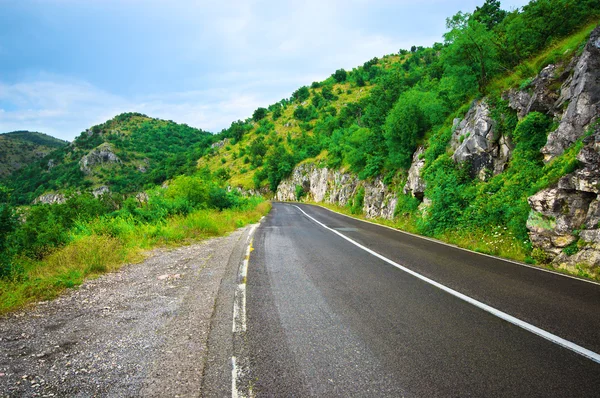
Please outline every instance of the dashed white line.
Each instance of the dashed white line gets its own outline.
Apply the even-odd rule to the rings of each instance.
[[[237,371],[236,357],[232,355],[232,398],[239,398],[239,394],[237,389],[238,369]]]
[[[553,334],[519,319],[497,309],[472,298],[439,283],[405,267],[366,247],[337,231],[327,226],[306,213],[299,206],[293,205],[307,217],[322,227],[338,235],[349,242],[372,255],[405,272],[452,295],[489,313],[495,316],[535,334],[554,343],[570,350],[595,362],[600,363],[600,354],[594,352]]]
[[[234,294],[232,329],[233,334],[244,332],[247,330],[246,319],[246,288],[247,276],[250,254],[252,251],[253,234],[258,226],[253,225],[248,234],[246,241],[247,247],[244,258],[240,266],[238,277],[239,281]],[[237,383],[241,376],[240,373],[241,371],[238,365],[236,356],[232,356],[232,398],[244,398],[243,392],[238,388]],[[244,358],[242,358],[242,367],[244,362]]]

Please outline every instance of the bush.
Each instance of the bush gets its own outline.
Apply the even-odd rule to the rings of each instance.
[[[363,210],[364,202],[364,197],[365,193],[364,186],[363,188],[362,186],[358,189],[356,194],[352,200],[351,207],[350,209],[352,214],[362,214]]]

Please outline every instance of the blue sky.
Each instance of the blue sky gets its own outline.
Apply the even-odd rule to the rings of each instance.
[[[339,68],[351,69],[370,59],[416,45],[428,46],[441,41],[445,28],[445,19],[459,11],[471,11],[484,1],[400,0],[209,1],[176,0],[0,0],[0,131],[33,130],[70,140],[87,128],[107,120],[122,112],[135,111],[216,132],[228,126],[233,120],[248,118],[257,107],[266,106],[290,95],[296,88],[325,78]],[[508,10],[527,4],[525,0],[504,0],[501,5]]]

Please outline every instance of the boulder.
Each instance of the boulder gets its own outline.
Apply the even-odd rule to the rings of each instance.
[[[295,167],[290,177],[280,182],[275,196],[278,201],[296,201],[296,187],[301,186],[308,200],[336,204],[340,206],[346,206],[356,195],[360,186],[365,191],[363,211],[368,218],[384,218],[389,219],[393,218],[397,200],[396,195],[378,178],[371,182],[366,181],[360,182],[358,177],[350,173],[318,166],[312,163],[303,163]]]

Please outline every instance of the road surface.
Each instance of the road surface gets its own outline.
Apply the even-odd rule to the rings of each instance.
[[[242,376],[232,387],[233,396],[250,388],[255,396],[452,397],[585,397],[600,396],[600,310],[600,285],[473,253],[346,217],[316,206],[275,203],[272,211],[255,232],[248,270],[246,307],[247,327],[243,334],[243,352],[249,357]],[[512,317],[512,323],[501,317]]]

